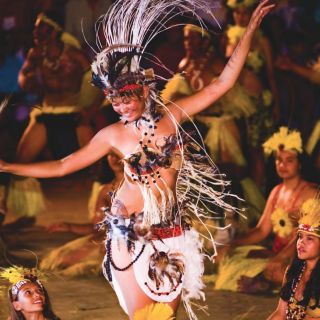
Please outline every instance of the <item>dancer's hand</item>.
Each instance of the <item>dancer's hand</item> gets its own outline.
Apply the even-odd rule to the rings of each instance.
[[[247,26],[248,31],[254,32],[260,25],[264,17],[269,13],[271,9],[275,7],[275,4],[271,4],[270,5],[269,0],[263,0],[257,7],[254,11],[249,22],[248,27]]]

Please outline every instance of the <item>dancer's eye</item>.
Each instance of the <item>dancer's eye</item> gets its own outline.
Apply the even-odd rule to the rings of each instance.
[[[114,219],[114,224],[118,224],[118,219]]]

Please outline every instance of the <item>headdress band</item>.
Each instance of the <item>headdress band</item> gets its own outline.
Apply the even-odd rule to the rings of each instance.
[[[37,18],[54,28],[55,30],[59,32],[63,30],[62,26],[60,25],[56,22],[47,16],[43,13],[40,13]]]

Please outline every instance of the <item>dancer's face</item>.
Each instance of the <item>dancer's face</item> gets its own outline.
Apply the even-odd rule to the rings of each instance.
[[[203,55],[209,47],[211,43],[209,38],[201,35],[201,33],[195,31],[189,30],[185,30],[184,33],[184,46],[187,57],[188,56],[192,58],[203,57]]]
[[[275,160],[277,174],[278,174],[281,179],[290,179],[298,176],[300,171],[300,163],[296,153],[293,151],[282,151],[278,150],[276,154],[276,162]]]
[[[50,38],[53,32],[53,28],[38,18],[36,21],[33,32],[34,41],[36,45],[46,44]]]
[[[251,11],[250,9],[243,6],[235,9],[234,8],[233,15],[234,21],[236,25],[243,27],[246,27],[248,24],[250,20],[251,15]]]
[[[137,96],[133,96],[127,97],[129,96],[118,97],[112,98],[111,101],[114,111],[118,113],[120,115],[126,120],[130,122],[138,119],[142,116],[145,106],[145,100],[149,92],[147,87],[144,87],[142,96],[138,97]]]
[[[320,238],[316,236],[303,232],[298,232],[297,249],[298,258],[304,260],[312,260],[319,259],[320,255]]]
[[[13,302],[14,309],[23,313],[24,315],[33,313],[42,312],[44,308],[45,301],[45,297],[43,291],[37,284],[33,283],[25,283],[20,289],[18,293],[17,300]]]
[[[198,55],[196,54],[200,51],[201,43],[201,36],[199,33],[189,30],[185,30],[184,33],[184,47],[187,55],[191,56]]]

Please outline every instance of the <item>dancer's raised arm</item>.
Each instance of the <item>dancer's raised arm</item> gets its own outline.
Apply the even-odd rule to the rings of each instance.
[[[111,146],[108,142],[112,135],[112,129],[108,127],[98,132],[87,145],[75,152],[62,159],[51,161],[33,163],[27,164],[11,163],[7,163],[1,160],[0,161],[0,172],[8,172],[17,175],[39,178],[60,177],[79,170],[88,166],[100,159],[111,150]]]
[[[229,90],[235,83],[242,69],[249,51],[252,39],[255,31],[259,26],[264,16],[276,5],[272,4],[269,4],[269,0],[263,0],[257,7],[253,13],[245,33],[240,40],[237,46],[221,74],[216,80],[205,87],[200,91],[191,96],[186,97],[175,102],[175,106],[176,104],[181,112],[175,113],[179,121],[186,117],[186,114],[190,116],[195,114],[203,110],[217,100]]]

